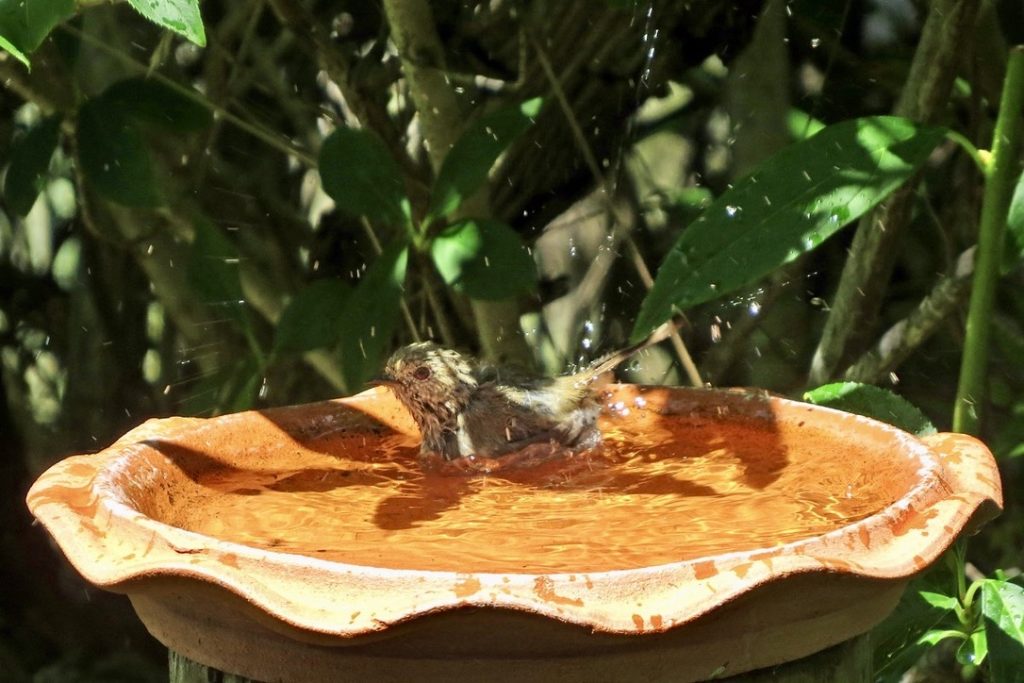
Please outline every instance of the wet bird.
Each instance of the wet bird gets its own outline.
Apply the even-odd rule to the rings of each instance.
[[[494,458],[540,444],[571,453],[599,445],[601,439],[597,424],[599,409],[597,391],[603,375],[635,353],[667,337],[674,327],[667,324],[642,342],[600,358],[576,374],[552,378],[537,377],[478,361],[472,357],[430,342],[415,343],[398,349],[386,363],[382,376],[373,383],[390,388],[412,416],[422,435],[421,456],[437,455],[448,461],[469,456]]]

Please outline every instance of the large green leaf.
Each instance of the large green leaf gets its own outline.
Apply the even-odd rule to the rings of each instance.
[[[647,294],[632,333],[633,341],[639,341],[674,314],[757,281],[776,268],[819,246],[826,239],[873,207],[908,178],[923,163],[944,134],[943,128],[922,126],[902,118],[885,116],[857,119],[828,126],[814,136],[783,149],[717,199],[696,221],[689,225],[660,266],[653,289]]]
[[[986,581],[982,588],[982,610],[987,643],[990,680],[1002,683],[1024,683],[1024,589],[1012,583],[993,579]]]
[[[403,244],[396,244],[388,248],[370,265],[359,284],[348,298],[343,317],[345,324],[341,336],[342,371],[349,392],[359,391],[370,376],[378,371],[384,350],[389,344],[399,315],[408,258],[408,247]]]
[[[179,34],[199,46],[206,46],[205,32],[200,13],[198,0],[128,0],[129,4],[143,16],[154,23]]]
[[[111,106],[119,108],[123,113],[137,120],[156,125],[175,132],[188,132],[202,129],[211,123],[212,116],[209,110],[163,83],[154,79],[138,78],[131,78],[119,81],[108,88],[102,96]]]
[[[448,216],[458,209],[462,202],[486,182],[489,171],[498,157],[518,136],[532,125],[543,103],[542,98],[533,98],[518,105],[502,108],[482,117],[469,126],[445,157],[432,191],[429,213],[429,217]]]
[[[399,168],[381,140],[367,130],[342,127],[334,131],[324,142],[319,157],[319,169],[324,190],[333,198],[339,209],[357,217],[364,216],[371,220],[399,226],[405,221],[407,201]]]
[[[51,159],[59,139],[60,116],[54,116],[42,120],[14,144],[10,156],[10,162],[6,175],[3,189],[4,199],[8,208],[19,216],[25,216],[33,206],[45,180]]]
[[[29,67],[28,55],[38,47],[54,27],[74,12],[74,0],[0,0],[0,46]]]
[[[351,290],[344,281],[333,279],[323,279],[309,284],[294,296],[283,311],[276,327],[274,349],[280,351],[293,351],[302,352],[333,345],[340,337],[344,328],[345,316],[345,305]]]
[[[116,103],[101,96],[87,101],[79,111],[77,130],[79,156],[85,176],[96,190],[112,201],[131,207],[152,207],[160,205],[162,201],[158,189],[150,156],[136,125]]]
[[[924,414],[915,406],[901,396],[880,387],[852,382],[841,382],[821,386],[804,394],[804,401],[866,416],[882,421],[919,436],[936,433],[936,429]]]
[[[497,221],[482,221],[467,220],[450,227],[435,238],[431,244],[431,256],[442,278],[455,289],[477,299],[503,299],[526,291],[536,286],[536,270],[534,262],[518,234],[505,224]]]

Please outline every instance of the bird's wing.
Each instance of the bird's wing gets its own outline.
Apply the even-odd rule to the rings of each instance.
[[[459,442],[463,455],[474,454],[491,457],[519,450],[530,444],[549,441],[568,446],[590,445],[597,439],[595,423],[598,410],[596,402],[565,401],[565,397],[549,388],[533,389],[487,384],[482,386],[459,419]]]
[[[488,458],[517,450],[532,443],[558,439],[558,421],[548,405],[537,397],[534,392],[490,384],[486,384],[479,388],[474,398],[459,417],[459,436],[460,448]]]

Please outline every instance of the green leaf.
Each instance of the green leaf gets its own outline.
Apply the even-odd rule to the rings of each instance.
[[[996,580],[987,580],[982,588],[982,610],[988,650],[988,658],[991,680],[1003,683],[1019,683],[1024,681],[1024,588],[1008,582]]]
[[[195,236],[191,246],[187,268],[189,282],[204,303],[221,313],[218,317],[230,317],[238,321],[244,328],[248,328],[249,323],[239,271],[240,259],[234,244],[216,227],[204,220],[196,220],[195,225]]]
[[[951,610],[959,605],[959,601],[955,597],[931,591],[920,591],[919,596],[930,605],[939,608],[947,610]]]
[[[403,225],[407,220],[407,201],[399,168],[382,141],[376,135],[366,130],[341,127],[335,130],[324,142],[319,157],[319,167],[323,188],[340,209],[356,217],[364,216],[371,220],[393,225]]]
[[[206,40],[204,28],[200,14],[198,0],[128,0],[129,4],[145,18],[158,25],[181,35],[190,41],[202,47],[206,45]]]
[[[518,234],[505,224],[497,221],[467,220],[452,226],[437,236],[431,243],[431,256],[444,281],[455,289],[474,299],[503,299],[529,290],[536,286],[536,268],[533,260]]]
[[[150,157],[136,124],[115,104],[101,96],[84,103],[79,112],[77,126],[79,157],[84,174],[92,186],[101,194],[112,201],[131,207],[155,207],[162,203]]]
[[[189,132],[203,129],[212,122],[212,116],[209,110],[161,82],[144,78],[132,78],[119,81],[108,88],[101,96],[113,106],[118,108],[127,115],[139,121],[153,124],[172,131],[181,132]]]
[[[74,12],[74,0],[0,0],[0,46],[28,67],[30,64],[27,55],[36,50],[53,28]]]
[[[639,341],[676,313],[754,283],[778,267],[819,246],[827,238],[866,212],[905,181],[926,159],[945,133],[943,128],[922,126],[902,118],[881,116],[857,119],[829,126],[811,138],[786,147],[722,195],[684,231],[660,267],[653,288],[645,298],[632,333],[632,341]]]
[[[936,428],[919,409],[901,396],[880,387],[852,382],[841,382],[821,386],[804,394],[804,400],[811,403],[862,415],[882,421],[919,436],[936,433]]]
[[[1011,201],[1007,217],[1006,230],[1007,234],[1004,254],[1002,271],[1003,275],[1024,260],[1024,172],[1018,179]]]
[[[912,666],[929,647],[922,640],[924,634],[931,631],[955,628],[958,624],[954,610],[937,606],[923,597],[923,593],[934,595],[947,595],[957,591],[956,580],[947,562],[935,564],[918,577],[910,582],[895,610],[869,633],[874,650],[874,662],[875,680],[881,683],[896,683],[901,680],[904,672]]]
[[[283,311],[276,329],[274,347],[276,351],[289,351],[302,352],[333,345],[338,341],[344,328],[346,302],[351,290],[344,281],[333,279],[324,279],[309,284],[294,296]]]
[[[543,103],[542,98],[533,98],[518,105],[499,109],[473,122],[448,152],[444,160],[433,188],[428,215],[431,219],[441,216],[450,216],[460,206],[464,199],[472,195],[487,181],[488,173],[500,154],[507,149],[514,139],[527,130],[533,123]]]
[[[228,386],[228,391],[225,396],[222,405],[225,411],[231,413],[238,412],[250,409],[255,405],[259,391],[260,385],[264,379],[263,369],[258,359],[251,354],[245,356],[241,362],[237,365],[237,369]]]
[[[7,171],[3,189],[4,199],[8,208],[19,216],[25,216],[30,211],[42,189],[53,153],[58,143],[61,117],[53,116],[42,120],[22,137],[14,143],[10,156],[10,164]]]
[[[987,656],[988,651],[987,642],[987,635],[984,628],[978,628],[971,633],[964,641],[958,649],[955,656],[956,661],[964,666],[979,666],[983,663]]]
[[[342,371],[348,390],[353,393],[362,389],[368,378],[378,371],[384,350],[389,344],[399,315],[408,258],[408,247],[404,244],[397,244],[388,248],[370,265],[359,284],[349,297],[344,310],[343,318],[346,324],[342,331],[341,343],[342,359]]]
[[[928,631],[921,636],[918,640],[919,644],[931,645],[933,646],[944,640],[952,638],[962,639],[966,639],[965,635],[962,631],[955,629],[938,629]]]
[[[791,137],[795,140],[804,140],[809,138],[821,131],[826,126],[822,122],[814,118],[808,113],[798,109],[791,109],[787,115],[787,124]]]
[[[191,384],[188,393],[181,397],[180,402],[182,412],[187,415],[214,415],[225,412],[238,412],[252,407],[256,399],[259,384],[263,377],[263,371],[257,359],[250,353],[239,358],[227,361],[213,372],[197,379]]]

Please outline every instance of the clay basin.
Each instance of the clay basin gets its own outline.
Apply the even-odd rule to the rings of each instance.
[[[95,585],[128,595],[147,628],[168,647],[204,664],[260,680],[289,681],[368,680],[694,680],[729,675],[799,658],[863,633],[893,610],[907,580],[937,558],[958,535],[999,512],[1001,489],[993,457],[981,443],[965,435],[941,434],[919,439],[876,421],[749,391],[689,390],[612,385],[606,397],[604,451],[483,476],[446,476],[424,472],[416,460],[418,437],[407,415],[385,389],[334,401],[205,419],[151,419],[99,454],[70,457],[48,470],[30,490],[27,503],[80,573]]]

